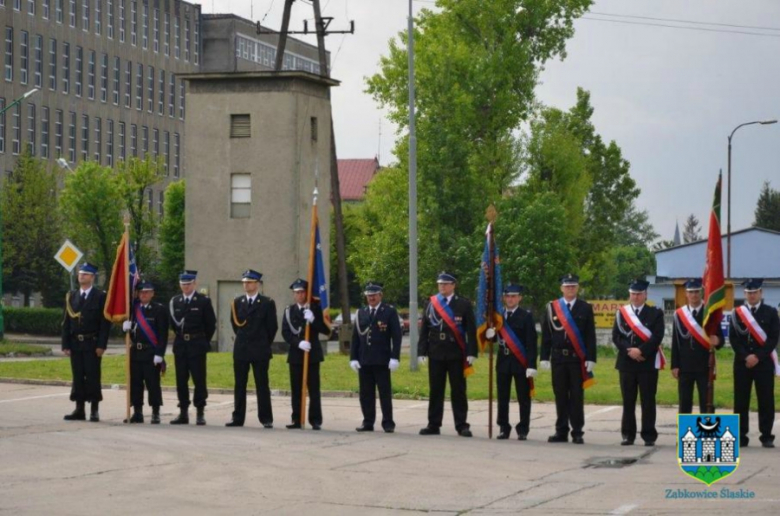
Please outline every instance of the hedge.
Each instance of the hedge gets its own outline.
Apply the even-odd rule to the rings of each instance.
[[[4,315],[5,331],[9,333],[18,333],[38,335],[47,335],[56,336],[61,335],[62,328],[63,314],[62,309],[52,308],[25,308],[5,307],[3,310]]]

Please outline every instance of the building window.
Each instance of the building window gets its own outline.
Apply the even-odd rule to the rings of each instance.
[[[148,66],[147,73],[147,85],[148,89],[147,104],[147,109],[149,113],[153,113],[154,103],[154,92],[155,72],[153,66]]]
[[[28,0],[28,13],[30,16],[34,16],[35,14],[35,0]]]
[[[183,120],[185,116],[185,81],[180,81],[179,106],[179,118]]]
[[[124,161],[126,158],[125,135],[125,122],[119,122],[118,127],[118,143],[119,157],[118,155],[119,160]]]
[[[132,0],[131,3],[131,43],[133,46],[137,45],[137,0]]]
[[[139,63],[137,64],[136,81],[136,109],[140,111],[143,109],[143,64]]]
[[[114,121],[110,119],[107,121],[106,156],[107,160],[107,164],[110,168],[114,166]]]
[[[46,20],[48,20],[50,16],[50,4],[51,0],[42,0],[43,11],[42,12],[42,18]]]
[[[16,104],[13,115],[13,124],[12,147],[12,151],[13,155],[18,155],[21,151],[21,104]]]
[[[156,127],[153,130],[153,151],[154,157],[156,160],[159,156],[159,131]]]
[[[159,51],[159,9],[154,9],[153,18],[153,49],[154,53],[158,53]]]
[[[64,19],[63,14],[63,12],[64,0],[56,0],[56,8],[55,6],[56,12],[56,22],[60,24],[62,24]]]
[[[5,30],[6,34],[5,41],[5,80],[9,82],[13,81],[13,53],[14,49],[13,42],[13,28],[6,26]]]
[[[101,118],[95,118],[95,147],[94,158],[97,163],[101,163],[102,154],[102,123]]]
[[[102,0],[95,0],[95,32],[97,35],[101,35],[102,25]],[[84,0],[88,2],[90,0]]]
[[[251,210],[251,174],[231,174],[231,218],[249,218]]]
[[[178,178],[180,174],[180,137],[178,133],[174,133],[174,177]]]
[[[162,189],[158,194],[158,215],[161,219],[164,215],[164,192]]]
[[[185,61],[190,61],[190,21],[185,19],[185,32],[184,49]]]
[[[108,35],[107,33],[109,39],[113,39],[114,35],[114,0],[107,0],[107,4],[108,28]]]
[[[63,77],[62,82],[63,94],[69,94],[70,70],[70,43],[63,43]]]
[[[81,140],[82,146],[81,157],[82,161],[87,161],[89,158],[89,119],[88,115],[82,115],[82,121]]]
[[[158,98],[158,115],[162,116],[164,115],[165,93],[165,72],[162,68],[159,71]]]
[[[69,133],[69,161],[74,164],[76,160],[76,122],[77,116],[75,112],[70,112]]]
[[[49,60],[49,89],[56,92],[57,74],[57,41],[54,39],[50,39]]]
[[[125,108],[131,108],[132,81],[132,62],[127,60],[125,68],[125,87],[124,98],[125,100],[124,104]]]
[[[76,68],[75,70],[76,74],[75,79],[75,93],[77,97],[82,97],[83,67],[83,51],[82,47],[76,47],[76,60],[75,64]]]
[[[36,152],[36,106],[32,103],[28,103],[28,136],[27,147],[30,155],[35,156]]]
[[[34,39],[35,68],[34,77],[34,83],[37,88],[42,88],[43,55],[43,37],[40,35],[36,35]]]
[[[154,199],[154,192],[152,188],[147,189],[147,200],[148,198],[147,206],[150,214],[153,213]]]
[[[142,48],[147,50],[148,46],[149,28],[149,24],[148,5],[143,4],[142,7]]]
[[[20,80],[21,84],[26,85],[28,81],[29,65],[29,34],[25,31],[21,31],[20,52]]]
[[[251,120],[249,114],[231,114],[230,134],[230,138],[251,138]]]
[[[0,111],[4,111],[0,115],[0,153],[5,153],[5,149],[6,119],[4,110],[6,103],[4,98],[0,97]]]
[[[174,57],[179,60],[180,57],[180,40],[179,19],[175,15],[174,20]]]
[[[142,126],[142,158],[146,158],[149,153],[149,131],[147,126]]]
[[[163,42],[164,54],[166,57],[169,56],[170,46],[170,15],[167,11],[164,14],[164,31]]]
[[[101,100],[103,103],[107,102],[108,73],[108,58],[107,54],[102,54],[101,63]]]
[[[115,57],[114,60],[113,95],[113,105],[119,105],[120,100],[120,96],[121,66],[121,61],[119,57]]]
[[[170,118],[175,118],[175,77],[172,72],[169,76],[169,98],[168,113]]]
[[[90,19],[89,6],[90,0],[82,0],[82,27],[83,31],[88,32],[90,25]]]
[[[90,51],[89,55],[88,74],[88,97],[90,100],[94,100],[95,96],[96,55],[96,51]]]
[[[165,170],[165,174],[167,177],[169,173],[170,153],[170,134],[168,131],[164,131],[163,136],[163,153]]]
[[[318,139],[318,128],[317,117],[311,117],[310,119],[311,133],[311,141],[315,143]]]
[[[131,155],[137,158],[138,154],[137,137],[138,139],[137,124],[131,124],[130,147]]]
[[[194,55],[194,64],[199,65],[199,55],[200,33],[200,25],[199,20],[196,16],[194,23],[194,45],[193,49]]]
[[[55,115],[55,157],[59,158],[62,156],[63,146],[63,110],[56,110]]]
[[[69,0],[69,25],[72,29],[76,27],[77,11],[76,0]],[[70,161],[73,162],[73,160]]]
[[[41,132],[40,153],[42,158],[49,158],[49,107],[42,107],[41,120]]]
[[[124,43],[125,41],[125,0],[119,0],[119,30],[120,42]]]

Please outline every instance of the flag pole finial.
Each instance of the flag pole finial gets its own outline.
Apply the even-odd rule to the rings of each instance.
[[[494,205],[493,206],[492,202],[486,210],[486,218],[489,223],[494,223],[498,215]]]

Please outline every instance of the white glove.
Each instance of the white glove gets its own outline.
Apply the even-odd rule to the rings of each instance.
[[[421,365],[425,365],[427,362],[427,357],[425,356],[419,356],[418,359],[418,364]]]
[[[389,370],[392,372],[396,371],[399,367],[400,363],[399,360],[395,359],[390,359],[389,364]]]
[[[473,365],[473,364],[477,357],[472,356],[468,356],[467,355],[466,360],[469,366]]]
[[[158,355],[155,355],[153,361],[154,365],[158,365],[162,363],[163,361],[163,357]]]
[[[314,322],[315,318],[314,313],[308,308],[304,310],[304,319],[310,324]]]
[[[488,328],[486,331],[485,335],[487,339],[491,340],[495,337],[496,333],[494,329],[492,328]]]
[[[302,340],[298,345],[299,349],[304,350],[302,351],[309,352],[311,349],[311,343],[308,341]]]
[[[588,373],[592,372],[595,367],[596,363],[591,361],[586,361],[585,364],[586,370]]]
[[[537,373],[537,371],[536,369],[528,368],[526,371],[526,377],[528,378],[532,378],[536,377]]]
[[[125,332],[127,332],[131,330],[132,328],[132,322],[128,320],[122,323],[122,330]]]
[[[541,360],[540,363],[541,369],[547,371],[551,369],[551,365],[550,361]]]
[[[357,373],[360,368],[361,368],[360,363],[356,360],[351,360],[349,364],[352,369]]]

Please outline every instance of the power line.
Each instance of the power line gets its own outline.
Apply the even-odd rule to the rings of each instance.
[[[753,26],[730,24],[711,22],[706,22],[695,20],[688,20],[665,18],[661,18],[645,16],[606,13],[590,11],[589,14],[621,18],[641,19],[646,20],[689,24],[715,26],[736,28],[757,30],[780,31],[780,28],[776,27],[769,27]]]
[[[755,32],[729,30],[699,27],[689,27],[656,23],[640,22],[636,22],[624,20],[615,20],[611,19],[595,18],[587,16],[582,16],[581,19],[586,20],[635,25],[650,26],[669,28],[687,30],[721,33],[739,34],[775,38],[780,38],[780,34],[771,34]]]

